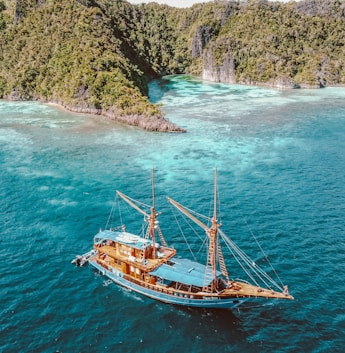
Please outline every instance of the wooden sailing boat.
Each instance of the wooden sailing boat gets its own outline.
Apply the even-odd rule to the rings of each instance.
[[[215,174],[213,215],[211,219],[211,226],[207,226],[182,205],[168,197],[168,201],[177,209],[203,229],[207,235],[208,241],[207,259],[205,264],[176,256],[176,250],[168,246],[159,227],[158,214],[155,209],[154,178],[152,171],[152,204],[149,214],[131,198],[117,190],[117,195],[144,216],[147,227],[145,235],[139,235],[127,232],[124,225],[99,232],[94,238],[93,250],[81,256],[77,256],[74,261],[77,265],[90,264],[114,282],[144,295],[163,302],[193,307],[218,308],[234,308],[251,298],[282,299],[294,299],[289,293],[286,286],[280,286],[233,243],[221,230],[217,218],[217,171]],[[241,266],[248,274],[250,266],[253,272],[250,276],[254,283],[230,279],[219,241],[220,236],[236,259],[241,262]],[[264,286],[259,285],[253,274],[263,281]]]

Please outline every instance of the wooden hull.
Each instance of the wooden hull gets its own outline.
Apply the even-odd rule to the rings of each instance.
[[[190,307],[207,308],[225,308],[232,309],[237,307],[244,303],[248,298],[226,297],[211,296],[206,294],[204,295],[192,295],[184,294],[180,291],[172,290],[164,292],[164,288],[160,288],[157,286],[148,284],[144,286],[126,279],[122,272],[112,269],[112,271],[106,269],[95,261],[91,260],[89,264],[96,268],[100,273],[119,285],[151,298],[166,303]]]

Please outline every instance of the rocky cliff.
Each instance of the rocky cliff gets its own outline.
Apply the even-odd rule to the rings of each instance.
[[[161,131],[184,131],[164,119],[164,114],[160,107],[149,102],[147,82],[151,79],[165,74],[188,73],[196,74],[209,81],[273,86],[281,88],[318,87],[345,85],[345,3],[337,0],[308,0],[284,3],[263,0],[219,1],[208,2],[185,9],[180,9],[154,3],[133,5],[124,0],[70,0],[65,2],[46,0],[0,0],[0,98],[17,99],[33,99],[48,102],[58,102],[71,110],[101,114],[113,119],[150,130]]]
[[[205,80],[216,82],[232,83],[236,83],[236,77],[235,62],[229,50],[226,54],[223,63],[217,64],[214,58],[214,49],[212,46],[206,50],[203,55],[203,65],[202,78]]]
[[[157,59],[156,51],[162,55],[163,49],[169,48],[169,44],[157,46],[154,52],[151,47],[150,54],[153,59],[144,54],[148,47],[139,44],[144,38],[144,32],[139,37],[137,28],[143,25],[137,18],[144,16],[150,17],[152,22],[157,19],[162,20],[158,11],[142,9],[120,0],[111,3],[104,0],[72,0],[67,2],[36,0],[0,0],[0,98],[12,100],[35,100],[56,103],[72,111],[102,115],[117,121],[152,131],[173,132],[183,132],[183,129],[166,120],[160,107],[150,103],[147,97],[147,83],[160,69],[156,64]],[[158,28],[153,27],[154,32],[159,33]],[[167,25],[164,30],[169,33]]]
[[[200,24],[195,31],[191,44],[191,55],[194,60],[202,58],[201,63],[197,66],[203,79],[218,82],[273,86],[279,88],[316,88],[341,85],[345,85],[345,42],[340,33],[345,31],[345,4],[337,0],[308,0],[295,3],[275,3],[264,0],[238,2],[232,1],[226,3],[222,12],[214,10],[215,15],[211,26],[209,18]]]

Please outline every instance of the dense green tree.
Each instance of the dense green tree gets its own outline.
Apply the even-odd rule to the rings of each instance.
[[[345,6],[342,0],[309,0],[285,3],[257,0],[231,1],[219,0],[181,9],[155,3],[136,5],[121,0],[0,0],[0,96],[12,99],[39,99],[45,101],[54,101],[84,110],[110,111],[119,116],[136,115],[143,117],[163,117],[159,107],[150,104],[147,97],[147,84],[150,79],[166,74],[185,73],[202,74],[205,69],[216,72],[221,71],[230,62],[236,81],[242,83],[263,83],[275,85],[282,80],[294,85],[318,87],[328,85],[345,84],[345,38]]]

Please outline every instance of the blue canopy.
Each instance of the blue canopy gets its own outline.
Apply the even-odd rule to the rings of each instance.
[[[181,283],[189,285],[193,285],[198,287],[202,287],[210,284],[212,277],[211,269],[207,270],[208,274],[207,278],[211,278],[208,282],[209,283],[205,283],[206,266],[197,262],[186,259],[178,258],[174,258],[170,260],[171,265],[167,264],[163,264],[154,270],[149,273],[153,275],[167,280]],[[221,274],[218,270],[217,272],[217,277]]]
[[[127,232],[121,231],[103,230],[98,233],[94,238],[94,243],[99,243],[103,241],[104,240],[108,240],[117,242],[122,244],[131,246],[132,247],[137,249],[141,249],[146,247],[152,243],[150,239],[145,239],[137,235]]]

